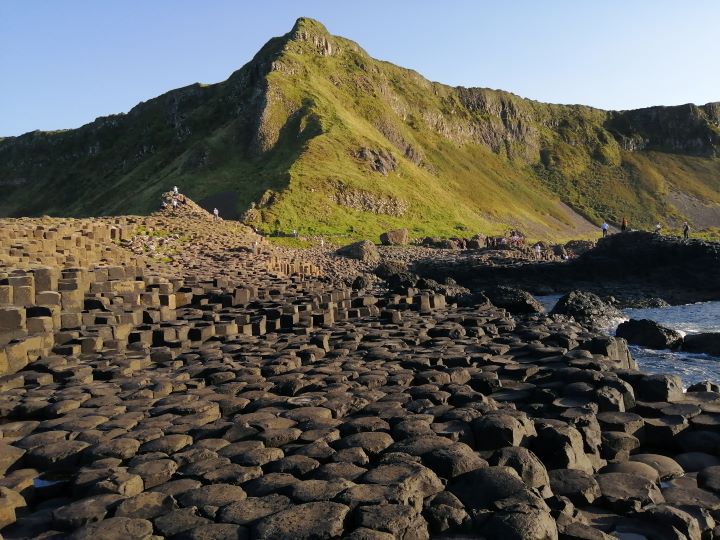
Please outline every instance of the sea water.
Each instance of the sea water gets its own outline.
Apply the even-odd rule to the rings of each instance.
[[[656,373],[665,373],[679,376],[686,388],[694,383],[706,380],[720,383],[720,357],[710,355],[647,349],[643,347],[631,345],[630,350],[642,371]],[[623,310],[628,319],[650,319],[666,327],[674,329],[683,334],[706,332],[720,332],[720,301],[714,301],[659,308],[632,308]],[[560,295],[538,296],[537,300],[550,312],[561,296]],[[610,328],[606,331],[612,336],[615,332],[616,328]]]

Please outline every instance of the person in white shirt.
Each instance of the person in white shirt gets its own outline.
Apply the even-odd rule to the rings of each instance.
[[[214,208],[213,212],[215,221],[216,220],[219,220],[219,210],[216,208]]]
[[[609,226],[607,222],[603,222],[601,226],[602,234],[603,237],[606,237],[608,233],[609,227]]]
[[[179,193],[178,187],[176,186],[174,186],[173,190],[173,194],[176,195],[180,194]]]

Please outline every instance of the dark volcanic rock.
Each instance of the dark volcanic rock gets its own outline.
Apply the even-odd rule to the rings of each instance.
[[[646,319],[637,320],[631,319],[628,321],[624,322],[619,325],[616,331],[616,336],[626,339],[630,344],[643,346],[653,349],[676,349],[682,344],[683,340],[682,335],[678,332],[660,325],[653,321]]]
[[[507,498],[527,490],[527,487],[514,469],[506,466],[497,466],[473,470],[457,477],[455,482],[450,486],[450,490],[469,509],[477,510],[490,507],[496,501]]]
[[[337,254],[346,257],[359,260],[366,263],[373,264],[377,264],[380,260],[380,256],[376,246],[371,242],[367,240],[363,240],[343,247],[337,250]]]
[[[388,231],[380,235],[380,240],[383,245],[406,245],[409,241],[409,231],[405,228]]]
[[[592,293],[584,291],[572,291],[561,298],[550,313],[571,316],[578,322],[597,328],[606,328],[612,325],[613,321],[624,318],[624,314],[619,310],[603,301],[600,297]]]
[[[715,356],[720,356],[720,333],[717,332],[713,333],[703,333],[686,335],[683,344],[683,350],[695,353],[703,353]]]
[[[515,288],[503,286],[498,286],[483,291],[485,295],[493,305],[505,309],[515,314],[544,313],[544,307],[528,292]]]
[[[260,520],[253,529],[253,538],[259,540],[280,539],[293,539],[302,540],[334,538],[342,535],[344,526],[343,521],[349,509],[346,505],[330,502],[312,502],[293,506]]]

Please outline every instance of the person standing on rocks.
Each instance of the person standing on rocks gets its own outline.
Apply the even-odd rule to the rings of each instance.
[[[660,234],[662,227],[660,223],[657,223],[655,227],[654,233],[656,234]]]
[[[534,247],[535,253],[535,257],[538,261],[539,260],[542,258],[542,247],[540,243],[536,243]]]
[[[173,195],[177,196],[178,194],[179,196],[179,191],[177,186],[174,186],[173,189]]]
[[[603,237],[606,237],[608,233],[609,227],[608,223],[604,221],[601,226],[602,234]]]
[[[216,208],[215,207],[213,211],[214,219],[215,220],[219,220],[219,210]]]
[[[689,225],[687,221],[685,221],[683,225],[683,235],[684,239],[689,239],[689,235],[690,229]]]
[[[626,232],[628,227],[628,222],[626,217],[624,217],[622,218],[621,227],[621,232]]]
[[[178,200],[175,198],[173,198],[172,201],[172,207],[173,215],[176,211],[178,206]]]

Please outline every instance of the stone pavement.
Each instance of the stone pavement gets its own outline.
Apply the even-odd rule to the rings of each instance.
[[[716,385],[701,385],[685,393],[676,377],[639,373],[623,340],[602,336],[560,316],[514,316],[488,303],[460,308],[439,294],[417,289],[389,292],[377,287],[356,290],[317,275],[321,270],[302,260],[288,261],[264,244],[261,256],[252,253],[253,234],[237,229],[207,229],[188,218],[111,218],[65,225],[53,253],[35,248],[52,226],[4,220],[0,285],[0,432],[0,525],[4,538],[252,539],[601,538],[633,533],[648,538],[713,538],[720,509],[720,394]],[[121,248],[139,235],[151,239],[179,236],[162,259]]]

